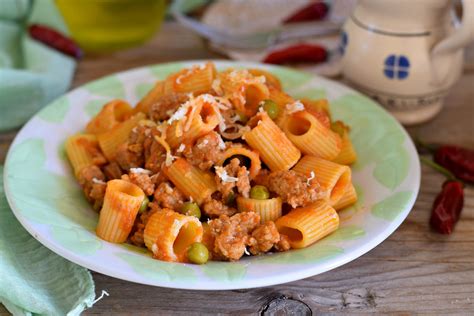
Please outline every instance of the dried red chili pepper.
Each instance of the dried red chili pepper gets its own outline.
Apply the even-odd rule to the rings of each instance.
[[[304,44],[299,44],[271,52],[264,60],[265,63],[276,64],[288,63],[295,62],[312,62],[316,63],[325,61],[328,56],[327,50],[323,47],[318,45]]]
[[[78,45],[71,39],[47,26],[38,24],[33,24],[29,26],[28,31],[31,37],[41,42],[46,45],[51,47],[65,54],[73,57],[77,59],[82,58],[82,51]]]
[[[435,152],[434,157],[434,161],[440,165],[451,171],[456,177],[466,182],[474,183],[474,151],[464,148],[458,146],[448,145],[443,145],[438,148]]]
[[[458,181],[448,180],[443,185],[442,191],[438,195],[435,200],[433,206],[430,221],[430,225],[438,232],[442,234],[451,234],[457,221],[458,221],[464,204],[464,197],[463,184]]]
[[[322,19],[328,14],[329,8],[327,4],[323,2],[316,2],[308,5],[300,9],[284,20],[284,23],[300,22],[305,21],[318,20]]]

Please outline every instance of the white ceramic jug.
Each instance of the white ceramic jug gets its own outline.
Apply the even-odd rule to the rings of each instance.
[[[462,72],[463,58],[463,49],[474,37],[474,0],[464,0],[462,22],[458,23],[453,13],[451,0],[359,0],[353,13],[344,25],[342,36],[342,73],[358,89],[380,102],[400,121],[405,124],[414,124],[423,122],[432,118],[441,110],[443,99]]]

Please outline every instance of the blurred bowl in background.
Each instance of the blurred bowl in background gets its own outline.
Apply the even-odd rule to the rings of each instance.
[[[62,0],[56,0],[57,5],[70,31],[72,36],[86,52],[108,52],[127,48],[139,45],[152,37],[162,23],[166,9],[166,0],[82,0],[78,1]]]

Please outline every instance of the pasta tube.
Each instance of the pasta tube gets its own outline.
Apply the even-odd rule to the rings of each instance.
[[[108,160],[113,160],[117,149],[120,145],[128,141],[128,138],[131,131],[138,123],[146,117],[144,113],[139,112],[125,121],[115,126],[110,130],[106,132],[97,135],[100,147]]]
[[[104,199],[104,203],[100,212],[99,221],[96,230],[97,236],[104,240],[115,243],[120,243],[125,242],[132,229],[136,216],[145,197],[144,192],[136,185],[124,180],[112,180],[108,182]]]
[[[342,165],[326,160],[317,157],[305,155],[292,170],[306,175],[309,177],[314,177],[318,182],[323,190],[328,192],[329,199],[329,203],[332,204],[336,203],[343,195],[347,188],[351,183],[351,170],[348,166]]]
[[[144,113],[148,113],[150,108],[152,104],[156,103],[163,95],[164,97],[164,81],[158,81],[154,86],[139,102],[135,107],[133,110],[133,113],[143,112]]]
[[[357,154],[350,139],[348,132],[345,132],[342,137],[341,150],[337,157],[333,160],[334,162],[345,165],[350,165],[354,163],[357,159]]]
[[[213,253],[215,239],[213,235],[210,227],[208,223],[206,222],[204,222],[200,224],[202,224],[203,232],[202,241],[201,241],[206,247],[209,251],[210,260],[212,257],[212,251]]]
[[[294,209],[287,214],[279,218],[275,223],[279,232],[284,235],[288,236],[290,245],[293,248],[303,248],[308,246],[337,230],[339,226],[339,217],[336,211],[328,204],[324,201],[320,200],[308,206]]]
[[[350,183],[348,187],[346,189],[343,195],[337,202],[332,205],[335,210],[338,211],[343,209],[357,202],[358,199],[356,191],[352,183]]]
[[[282,123],[285,117],[285,113],[286,105],[288,104],[292,104],[296,101],[293,98],[284,92],[280,90],[270,86],[269,88],[270,96],[269,94],[269,99],[276,103],[279,109],[279,113],[276,119],[275,120],[276,124],[280,127],[282,126]]]
[[[252,76],[247,70],[234,70],[221,73],[219,77],[224,95],[230,99],[231,101],[239,111],[249,117],[253,116],[258,110],[262,101],[269,98],[269,90],[265,83],[265,76],[256,77]]]
[[[184,115],[177,120],[173,121],[166,131],[166,140],[172,149],[183,143],[191,143],[196,139],[206,134],[215,129],[220,122],[221,117],[216,100],[211,95],[202,95],[183,105]]]
[[[212,84],[217,74],[214,64],[209,62],[204,65],[197,65],[168,76],[164,83],[164,94],[181,93],[193,93],[196,95],[209,92],[212,88]]]
[[[243,156],[249,159],[250,161],[249,175],[250,179],[254,179],[258,174],[261,168],[261,163],[258,152],[253,151],[248,149],[244,147],[238,147],[234,146],[229,148],[224,152],[222,153],[220,161],[216,164],[222,166],[225,162],[225,161],[234,156]]]
[[[118,124],[126,119],[131,113],[132,109],[130,105],[126,102],[122,100],[113,100],[104,105],[104,106],[100,112],[87,124],[86,128],[86,132],[92,134],[98,134],[106,132],[111,129]]]
[[[239,197],[237,199],[237,207],[240,212],[255,212],[260,215],[260,222],[263,223],[267,221],[274,221],[282,216],[282,201],[280,197],[273,198],[264,200],[253,199],[249,198]]]
[[[294,99],[290,96],[284,92],[274,87],[269,87],[269,98],[277,104],[281,110],[282,113],[287,104],[291,104],[295,102],[295,99]]]
[[[75,176],[77,177],[83,168],[91,165],[98,164],[95,160],[92,154],[92,150],[100,154],[100,148],[96,136],[91,134],[77,134],[68,138],[65,143],[65,147],[66,153],[71,164],[74,170]],[[103,163],[106,162],[104,157]]]
[[[266,85],[270,87],[270,86],[275,88],[276,89],[280,90],[282,89],[280,80],[274,75],[266,70],[254,68],[248,69],[249,73],[256,77],[260,76],[264,76]]]
[[[249,145],[251,147],[259,152],[261,158],[272,171],[287,170],[297,163],[301,155],[300,151],[292,143],[274,122],[271,120],[266,112],[260,112],[247,123],[252,128],[242,136]]]
[[[193,200],[200,204],[213,193],[218,189],[213,176],[210,172],[203,171],[189,163],[186,159],[178,158],[168,167],[164,167],[163,170],[165,174],[182,193],[186,196],[191,196]]]
[[[301,102],[307,110],[312,111],[324,112],[325,113],[330,117],[330,112],[329,103],[327,99],[320,99],[316,100],[306,99],[300,99]]]
[[[175,262],[186,262],[187,258],[186,254],[190,245],[195,242],[201,242],[203,234],[203,229],[199,220],[193,216],[187,216],[173,211],[169,209],[164,209],[154,213],[148,220],[144,230],[144,241],[147,248],[152,252],[154,257],[160,260]]]
[[[323,125],[318,119],[307,111],[299,111],[285,118],[283,125],[283,130],[293,144],[303,152],[303,153],[323,158],[329,160],[333,160],[340,153],[341,147],[341,139],[339,135]]]

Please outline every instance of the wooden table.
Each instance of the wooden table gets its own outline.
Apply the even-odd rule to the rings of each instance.
[[[317,314],[346,314],[386,313],[409,314],[474,314],[474,187],[465,188],[466,198],[463,213],[454,233],[450,236],[439,235],[431,231],[428,224],[431,206],[443,180],[442,176],[423,166],[421,190],[413,210],[397,231],[376,248],[354,261],[334,270],[310,278],[281,285],[247,290],[221,291],[196,291],[167,289],[136,284],[94,273],[97,294],[106,289],[110,295],[97,303],[92,309],[86,311],[84,315],[96,315],[213,314],[274,314],[285,315],[285,308],[304,315]],[[159,34],[149,43],[141,47],[110,55],[85,57],[80,63],[73,83],[74,87],[105,75],[135,67],[169,61],[185,60],[222,57],[207,51],[200,39],[174,23],[167,23]],[[474,70],[468,69],[447,98],[445,109],[431,122],[409,129],[410,135],[418,135],[426,141],[455,143],[474,148]],[[0,135],[0,163],[3,159],[15,132]],[[7,312],[0,306],[0,315]]]

